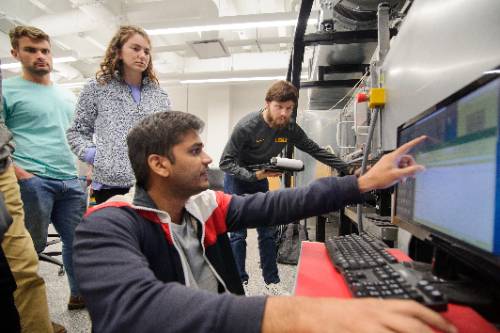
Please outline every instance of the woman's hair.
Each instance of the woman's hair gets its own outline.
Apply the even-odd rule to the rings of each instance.
[[[151,45],[150,39],[146,32],[141,28],[136,26],[128,25],[126,26],[121,26],[110,42],[106,50],[104,58],[100,65],[100,70],[97,71],[96,75],[96,79],[99,83],[104,84],[109,83],[115,75],[116,71],[123,78],[123,61],[119,57],[119,52],[123,46],[133,35],[138,34],[142,36]],[[160,84],[154,72],[152,58],[150,55],[148,66],[143,73],[143,77],[147,76],[153,83]]]

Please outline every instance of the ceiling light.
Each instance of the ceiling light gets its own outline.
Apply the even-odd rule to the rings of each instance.
[[[203,79],[181,80],[180,83],[183,84],[192,84],[213,83],[219,83],[238,82],[259,81],[263,81],[284,80],[286,76],[260,76],[258,77],[243,77],[225,78]]]
[[[177,81],[183,84],[192,84],[215,83],[225,83],[238,82],[261,81],[267,81],[284,80],[287,78],[284,76],[259,76],[255,77],[231,77],[225,78],[203,79],[190,79]],[[77,82],[73,82],[61,83],[57,85],[67,88],[79,88],[84,86],[88,82],[82,81]],[[166,84],[175,83],[177,80],[160,80],[159,83],[162,84]],[[308,77],[302,74],[301,79],[305,79]]]
[[[205,79],[203,79],[181,80],[180,83],[185,84],[193,84],[210,83],[214,83],[237,82],[258,81],[262,81],[277,80],[284,79],[284,76],[268,76],[266,77],[243,77],[227,78]]]
[[[298,20],[294,19],[292,20],[276,20],[268,21],[246,22],[234,23],[218,24],[199,26],[174,27],[170,28],[158,29],[146,29],[146,32],[150,35],[164,35],[185,33],[202,32],[214,31],[237,30],[272,27],[280,27],[295,26]],[[312,18],[308,20],[308,24],[317,24],[317,18]]]
[[[72,56],[66,56],[68,57],[64,57],[54,58],[53,61],[54,64],[62,63],[73,62],[77,61],[78,59]],[[9,63],[1,64],[0,67],[2,69],[8,69],[21,68],[21,64],[18,62],[12,62],[14,63]]]
[[[21,67],[20,63],[16,62],[14,63],[8,63],[2,64],[0,65],[0,69],[10,69],[19,68]]]
[[[72,56],[66,56],[68,57],[63,57],[55,58],[53,59],[53,63],[59,63],[74,62],[78,60],[78,59]]]

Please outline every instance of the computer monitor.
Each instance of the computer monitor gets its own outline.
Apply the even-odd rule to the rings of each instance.
[[[398,146],[424,134],[428,136],[427,141],[410,151],[417,163],[425,165],[426,170],[415,177],[397,185],[395,195],[394,220],[411,224],[427,231],[431,236],[431,240],[447,244],[447,249],[457,249],[462,257],[470,253],[476,258],[482,258],[497,266],[500,265],[500,145],[499,141],[500,105],[500,70],[494,70],[479,79],[399,127],[397,140]]]

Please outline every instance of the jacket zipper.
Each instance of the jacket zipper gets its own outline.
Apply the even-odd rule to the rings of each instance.
[[[195,219],[196,223],[200,224],[202,228],[202,235],[201,239],[200,244],[202,248],[203,257],[216,277],[223,286],[225,290],[225,292],[228,292],[228,289],[226,285],[215,269],[212,265],[209,260],[206,256],[205,251],[204,241],[205,237],[205,225],[202,223],[198,223],[200,222],[196,219]],[[195,217],[193,217],[190,215],[191,219]]]

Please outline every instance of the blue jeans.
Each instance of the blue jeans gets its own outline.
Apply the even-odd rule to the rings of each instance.
[[[275,238],[275,226],[269,227],[259,227],[257,228],[260,259],[263,277],[266,284],[280,282],[277,264],[277,258]],[[269,184],[267,179],[255,182],[248,182],[240,180],[230,175],[225,174],[224,181],[224,192],[231,194],[249,194],[261,192],[267,192],[269,189]],[[229,234],[231,246],[239,274],[242,281],[248,281],[249,277],[245,269],[246,251],[246,245],[247,229],[236,231]]]
[[[22,200],[24,205],[25,219],[25,224],[34,242],[36,251],[39,253],[45,250],[49,225],[51,222],[61,238],[62,244],[62,257],[69,283],[70,291],[72,296],[79,296],[79,291],[74,277],[72,257],[73,241],[75,229],[81,220],[86,208],[86,197],[84,192],[78,179],[62,180],[51,179],[35,176],[28,179],[19,180]]]

